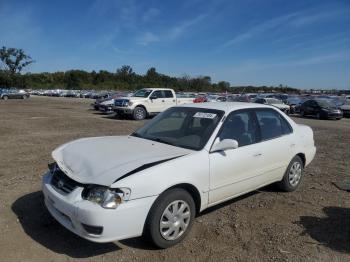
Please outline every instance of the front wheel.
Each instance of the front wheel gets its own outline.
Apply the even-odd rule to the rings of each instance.
[[[302,178],[303,172],[303,162],[299,156],[295,156],[291,161],[289,165],[288,166],[283,178],[280,182],[277,183],[277,186],[282,190],[287,192],[291,192],[296,190],[300,184]]]
[[[3,100],[8,100],[8,96],[4,95],[6,96],[3,96]]]
[[[146,110],[142,107],[137,107],[134,109],[133,116],[134,120],[144,120],[146,118],[147,114]]]
[[[162,194],[153,205],[147,219],[145,227],[145,232],[146,234],[154,245],[160,248],[167,248],[175,245],[183,240],[191,229],[195,215],[195,204],[193,199],[187,191],[179,188],[175,188],[167,191]]]

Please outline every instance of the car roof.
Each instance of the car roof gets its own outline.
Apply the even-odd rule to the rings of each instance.
[[[142,88],[140,89],[149,90],[168,90],[173,91],[173,89],[167,88]]]
[[[231,112],[232,111],[240,109],[259,108],[275,108],[270,106],[261,104],[250,103],[244,102],[219,102],[215,103],[211,102],[206,102],[202,103],[192,103],[179,105],[178,107],[190,107],[194,108],[211,109],[221,110],[226,112],[227,113]]]

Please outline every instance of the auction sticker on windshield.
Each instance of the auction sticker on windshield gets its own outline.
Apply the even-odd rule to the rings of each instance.
[[[198,118],[205,118],[212,119],[216,117],[217,115],[218,114],[209,113],[201,112],[197,112],[197,113],[193,115],[193,117]]]

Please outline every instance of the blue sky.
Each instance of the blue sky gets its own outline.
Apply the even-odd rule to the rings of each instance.
[[[184,1],[150,0],[146,1],[130,0],[30,1],[0,0],[0,45],[22,48],[37,61],[28,70],[32,72],[55,71],[74,69],[114,71],[123,64],[131,65],[137,73],[144,74],[149,67],[155,66],[158,72],[175,76],[187,74],[191,76],[210,75],[215,82],[222,80],[228,81],[233,85],[287,85],[300,88],[350,88],[350,0],[299,0],[190,0]]]

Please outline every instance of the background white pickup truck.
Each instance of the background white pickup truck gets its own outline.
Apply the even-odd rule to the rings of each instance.
[[[193,103],[193,98],[177,98],[175,93],[173,89],[161,88],[145,88],[137,91],[130,97],[116,99],[114,103],[114,111],[119,115],[128,115],[132,116],[136,120],[140,120],[144,119],[148,116],[156,114],[161,112],[173,106],[188,103]]]

